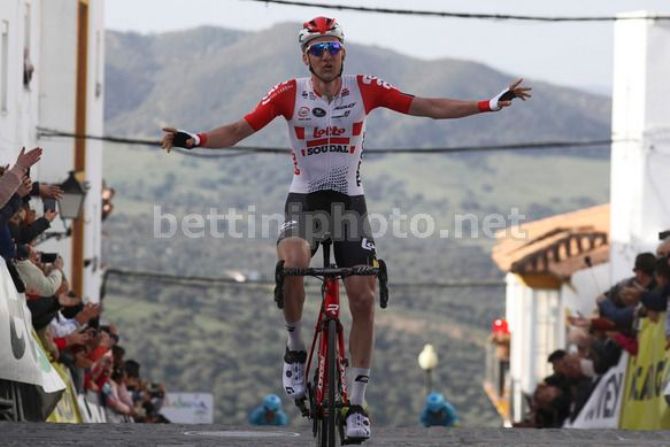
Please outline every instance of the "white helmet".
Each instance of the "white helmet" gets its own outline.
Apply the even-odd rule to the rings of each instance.
[[[303,24],[303,28],[300,30],[298,38],[301,49],[303,50],[310,41],[316,38],[329,36],[337,38],[340,42],[344,43],[344,34],[341,26],[336,21],[334,18],[319,16]]]

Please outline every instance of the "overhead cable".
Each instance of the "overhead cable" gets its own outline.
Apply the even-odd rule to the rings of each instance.
[[[201,284],[239,286],[259,286],[266,287],[275,285],[274,281],[262,280],[247,280],[241,281],[232,277],[213,277],[169,274],[160,272],[142,271],[113,268],[110,268],[105,271],[105,278],[112,276],[116,276],[143,279],[152,279],[161,281],[186,285]],[[481,280],[471,279],[462,280],[453,280],[433,282],[395,282],[389,283],[389,287],[415,288],[458,288],[481,287],[501,287],[505,286],[504,281],[498,280]]]
[[[387,148],[365,149],[366,155],[385,154],[400,154],[404,153],[417,154],[436,154],[474,152],[508,151],[519,150],[535,150],[566,149],[586,147],[607,147],[616,142],[630,141],[619,139],[599,139],[595,140],[569,140],[525,142],[506,144],[421,148]],[[209,151],[205,148],[197,150],[188,150],[181,148],[174,148],[175,151],[183,155],[205,158],[213,158],[255,154],[289,154],[291,150],[286,148],[251,146],[236,146],[223,150]],[[158,147],[161,143],[157,140],[103,136],[81,135],[62,131],[40,128],[38,134],[39,138],[66,138],[96,140],[120,144]]]
[[[612,22],[624,20],[670,20],[670,16],[661,15],[639,16],[539,16],[504,14],[453,12],[386,8],[355,6],[328,3],[284,0],[246,0],[271,4],[290,6],[311,7],[316,8],[369,13],[391,14],[396,15],[419,16],[466,19],[480,19],[501,21],[506,20],[533,22]]]

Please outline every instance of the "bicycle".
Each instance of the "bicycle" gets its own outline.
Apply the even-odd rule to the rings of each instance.
[[[388,306],[388,293],[386,264],[382,259],[375,260],[374,265],[346,268],[338,268],[330,259],[331,240],[327,239],[322,241],[324,268],[284,268],[284,261],[278,261],[275,272],[275,288],[274,295],[277,306],[283,309],[283,281],[286,276],[311,276],[322,280],[322,301],[306,366],[307,396],[294,402],[303,415],[312,421],[312,431],[318,447],[336,447],[335,433],[337,428],[342,445],[363,443],[363,439],[345,439],[344,432],[345,421],[341,411],[349,406],[349,402],[346,384],[346,369],[348,365],[345,348],[343,328],[339,318],[340,307],[339,296],[339,280],[351,276],[377,276],[379,283],[381,309]],[[313,379],[309,381],[309,373],[318,341],[318,354]],[[307,397],[309,407],[305,401]]]

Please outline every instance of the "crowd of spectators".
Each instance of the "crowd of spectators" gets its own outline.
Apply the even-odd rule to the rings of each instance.
[[[71,374],[74,390],[104,408],[107,422],[169,422],[159,413],[166,393],[162,385],[144,381],[140,375],[140,364],[134,360],[125,358],[125,349],[119,345],[120,337],[116,327],[102,319],[102,306],[77,295],[72,289],[64,271],[64,260],[56,253],[42,253],[37,249],[58,213],[53,205],[63,195],[60,186],[33,182],[30,177],[30,168],[40,160],[42,149],[36,148],[29,151],[21,150],[14,166],[0,167],[0,251],[17,291],[25,295],[35,331],[50,360],[65,365]],[[42,214],[38,216],[34,205],[36,197],[42,199],[44,205]]]
[[[530,411],[525,420],[516,425],[543,428],[561,428],[567,420],[573,421],[588,400],[600,376],[610,368],[618,364],[622,352],[626,351],[634,357],[638,352],[638,331],[642,317],[658,322],[661,313],[666,311],[670,294],[670,234],[663,232],[656,253],[640,253],[636,258],[632,276],[621,281],[596,298],[594,314],[588,317],[578,316],[569,316],[568,350],[556,350],[547,358],[553,367],[553,374],[545,378],[537,387],[530,400]],[[670,321],[666,321],[666,349],[670,349]]]

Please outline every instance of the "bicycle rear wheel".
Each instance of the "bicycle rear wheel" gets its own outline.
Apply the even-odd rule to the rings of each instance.
[[[336,447],[336,421],[337,411],[336,398],[338,394],[337,382],[338,378],[336,349],[337,343],[337,322],[329,319],[327,331],[328,340],[327,353],[326,371],[328,379],[328,388],[327,399],[324,403],[322,414],[317,423],[317,447]]]

